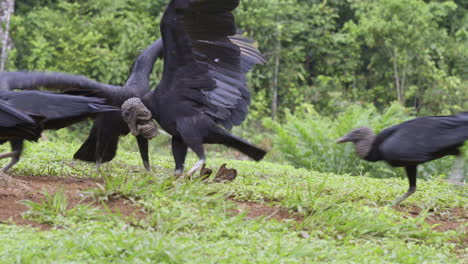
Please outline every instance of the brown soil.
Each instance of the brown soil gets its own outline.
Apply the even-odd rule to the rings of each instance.
[[[432,225],[434,230],[441,232],[444,232],[452,230],[459,231],[463,230],[463,226],[465,226],[468,222],[468,213],[466,208],[452,208],[449,210],[442,212],[433,212],[429,211],[430,214],[428,216],[425,220],[428,224]],[[397,210],[408,213],[408,217],[417,217],[421,213],[421,209],[416,207],[406,208],[400,206]],[[454,241],[456,242],[461,244],[456,248],[463,251],[468,247],[468,235],[466,234],[462,236],[461,241]]]
[[[83,192],[88,189],[96,188],[98,183],[103,183],[95,179],[73,178],[43,177],[13,176],[10,181],[5,181],[0,179],[0,223],[8,223],[22,225],[29,225],[43,229],[50,229],[49,225],[42,224],[22,218],[22,214],[28,210],[27,206],[20,203],[24,200],[30,200],[36,202],[41,202],[45,199],[43,192],[46,191],[50,194],[63,190],[69,201],[69,206],[73,207],[81,203],[91,204],[96,207],[105,210],[103,205],[85,197]],[[289,220],[300,222],[304,219],[301,215],[289,212],[286,208],[275,206],[270,206],[264,203],[235,201],[238,206],[232,213],[237,214],[246,212],[246,218],[251,218],[264,217],[268,220],[275,219],[280,221]],[[445,212],[433,212],[427,217],[426,222],[434,226],[435,230],[443,232],[450,230],[460,230],[468,221],[468,213],[466,208],[453,208]],[[132,204],[128,201],[124,199],[116,199],[106,202],[106,206],[113,212],[118,212],[124,217],[133,217],[137,219],[143,219],[145,215],[141,208]],[[412,217],[418,216],[422,211],[418,208],[408,208],[400,207],[396,209],[405,212]],[[468,245],[468,238],[465,237],[463,244]]]
[[[28,207],[22,204],[21,201],[28,200],[39,203],[45,200],[44,191],[50,194],[53,194],[58,191],[63,191],[67,197],[70,209],[79,204],[91,204],[96,207],[105,210],[103,205],[94,201],[90,198],[86,198],[83,192],[88,189],[96,188],[99,181],[93,179],[71,178],[45,177],[14,176],[8,181],[0,181],[0,223],[8,223],[20,225],[28,225],[45,230],[50,229],[51,226],[24,219],[21,215],[28,210]],[[119,212],[123,217],[134,216],[141,219],[144,216],[139,207],[131,204],[127,201],[122,199],[107,201],[106,206],[114,213]]]
[[[293,220],[298,222],[302,222],[303,218],[299,214],[295,214],[290,212],[285,208],[279,207],[273,207],[266,204],[254,202],[237,202],[238,208],[232,211],[235,214],[239,214],[244,212],[247,214],[246,217],[251,219],[252,218],[263,217],[267,220],[275,219],[280,221],[289,220]]]
[[[426,219],[426,222],[431,225],[436,225],[433,229],[441,232],[445,232],[451,230],[458,230],[464,225],[468,223],[468,212],[466,208],[459,207],[457,208],[452,208],[446,211],[440,212],[433,212],[429,211],[429,215]],[[408,216],[415,217],[419,216],[421,212],[421,208],[414,207],[408,208],[400,207],[396,209],[403,212],[407,212]]]

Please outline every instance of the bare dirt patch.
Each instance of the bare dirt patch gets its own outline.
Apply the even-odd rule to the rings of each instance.
[[[456,208],[452,208],[446,211],[440,212],[433,212],[429,211],[429,214],[425,220],[429,224],[434,226],[433,229],[437,231],[444,232],[451,230],[458,230],[464,225],[468,223],[468,211],[466,208],[458,207]],[[420,208],[414,207],[408,208],[400,207],[396,209],[403,212],[408,213],[408,216],[415,217],[419,216],[422,212]]]
[[[11,182],[1,182],[0,187],[0,223],[4,223],[22,225],[28,225],[45,230],[50,229],[51,226],[24,219],[21,215],[28,210],[28,207],[22,204],[21,201],[28,200],[39,203],[45,200],[44,191],[50,194],[53,194],[58,191],[63,191],[69,202],[69,209],[79,204],[91,204],[96,207],[105,210],[103,205],[94,201],[90,198],[86,198],[83,194],[85,190],[96,188],[99,181],[94,179],[72,178],[44,177],[13,176]],[[144,216],[139,207],[131,204],[126,200],[120,199],[117,199],[106,202],[106,206],[114,213],[118,213],[125,217],[132,216],[139,218]]]
[[[303,217],[298,214],[291,213],[288,209],[282,207],[270,206],[266,204],[255,202],[242,202],[236,201],[238,208],[232,211],[234,214],[238,214],[246,212],[246,217],[250,219],[259,217],[263,217],[267,220],[275,219],[279,221],[289,220],[293,220],[298,222],[302,222]]]

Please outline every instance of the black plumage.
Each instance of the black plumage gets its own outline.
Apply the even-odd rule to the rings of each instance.
[[[458,160],[462,161],[460,149],[468,138],[468,112],[464,112],[459,114],[450,116],[436,116],[420,117],[385,129],[376,136],[369,127],[361,127],[354,130],[345,136],[337,140],[337,143],[350,142],[354,143],[357,154],[365,160],[373,162],[380,161],[385,161],[392,166],[397,167],[405,167],[409,183],[409,191],[393,202],[393,205],[397,205],[416,191],[417,165],[437,159],[449,155],[455,155],[459,157]]]
[[[13,139],[23,139],[31,141],[36,141],[40,136],[42,130],[41,125],[36,122],[32,117],[16,109],[6,102],[7,101],[0,100],[0,142]]]
[[[156,90],[145,95],[141,100],[142,104],[137,103],[122,107],[123,115],[130,127],[135,127],[134,123],[142,122],[137,118],[126,118],[125,115],[138,116],[130,114],[147,108],[163,129],[172,135],[172,150],[175,161],[176,174],[182,174],[188,146],[198,155],[199,161],[187,172],[190,176],[203,165],[205,158],[203,144],[222,144],[236,149],[256,160],[262,159],[266,152],[227,131],[234,125],[239,125],[246,117],[250,100],[250,93],[246,84],[246,73],[254,64],[265,63],[259,51],[250,45],[249,40],[235,35],[236,29],[232,12],[239,5],[239,0],[172,0],[167,7],[161,22],[161,33],[164,45],[163,56],[164,60],[163,77]]]
[[[66,90],[71,94],[76,94],[90,96],[96,96],[107,99],[107,104],[118,107],[126,100],[133,97],[140,97],[150,91],[149,80],[149,76],[152,71],[155,60],[162,54],[162,39],[156,41],[140,54],[133,64],[130,74],[124,86],[117,86],[100,83],[82,76],[63,73],[25,72],[6,72],[0,73],[0,87],[3,89],[36,89],[42,87],[53,89]],[[77,152],[75,153],[74,158],[91,162],[96,162],[99,166],[101,163],[110,161],[115,157],[117,149],[119,136],[129,134],[129,129],[119,112],[107,112],[96,115],[94,122],[88,137]],[[143,162],[146,169],[150,169],[148,154],[148,139],[139,134],[137,141]],[[147,132],[154,136],[157,128],[153,126],[151,131]]]
[[[6,171],[19,161],[21,154],[24,140],[37,140],[42,130],[47,129],[59,129],[81,121],[89,117],[93,117],[98,114],[103,113],[120,113],[118,108],[106,105],[105,99],[70,95],[39,91],[24,91],[20,92],[10,91],[0,91],[0,100],[3,104],[3,108],[8,108],[13,109],[10,113],[14,113],[17,118],[22,118],[23,122],[19,123],[18,119],[1,119],[3,126],[10,126],[16,122],[16,125],[12,128],[14,133],[9,136],[6,134],[7,128],[3,128],[0,142],[11,141],[12,152],[7,153],[0,155],[0,159],[10,157],[12,158],[11,162],[1,170]]]
[[[110,158],[115,154],[117,135],[108,133],[126,133],[130,131],[140,142],[140,152],[143,156],[142,147],[147,149],[147,139],[153,135],[152,119],[156,120],[172,137],[172,148],[177,174],[182,173],[188,146],[199,156],[200,160],[188,173],[191,174],[200,168],[205,159],[203,144],[208,143],[222,144],[235,148],[256,160],[263,158],[265,151],[230,133],[226,130],[240,124],[246,117],[250,100],[250,93],[246,84],[246,74],[253,65],[265,62],[258,50],[250,45],[251,41],[239,36],[235,36],[236,30],[232,11],[238,6],[239,0],[174,0],[169,3],[161,22],[162,42],[146,51],[151,54],[143,65],[145,69],[150,69],[149,63],[153,64],[156,56],[162,53],[164,60],[163,78],[155,90],[141,89],[136,92],[132,89],[100,84],[82,77],[59,74],[29,73],[8,73],[0,74],[0,86],[7,82],[10,88],[28,88],[42,86],[60,88],[64,85],[76,88],[80,94],[88,93],[105,98],[111,98],[111,105],[122,106],[122,117],[112,116],[112,118],[101,115],[97,117],[90,136],[82,148],[88,145],[105,145],[115,146],[112,151],[102,151],[101,160],[108,154]],[[91,156],[91,148],[86,148],[87,151],[80,151],[74,156],[83,159]],[[147,75],[133,78],[133,82],[140,82]],[[98,136],[107,139],[100,144]],[[133,72],[141,72],[134,65]],[[146,166],[148,157],[143,157]],[[126,84],[132,83],[132,76]]]

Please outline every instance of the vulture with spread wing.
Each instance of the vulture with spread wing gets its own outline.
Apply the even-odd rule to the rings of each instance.
[[[369,127],[364,127],[357,128],[338,140],[337,143],[352,142],[355,144],[356,153],[363,159],[372,162],[381,161],[385,161],[392,166],[397,167],[405,167],[406,172],[409,182],[409,189],[405,194],[394,201],[391,205],[398,205],[404,200],[416,191],[417,165],[449,155],[454,155],[458,156],[455,166],[461,175],[458,176],[460,183],[463,179],[463,162],[460,149],[468,138],[468,111],[451,116],[434,116],[420,117],[385,129],[376,136]]]
[[[107,113],[115,113],[120,114],[119,108],[106,105],[104,99],[53,93],[41,91],[24,91],[20,92],[8,91],[0,91],[0,98],[2,113],[0,121],[0,144],[9,140],[13,151],[0,155],[0,159],[7,158],[11,158],[11,162],[0,171],[5,172],[19,161],[25,139],[35,141],[39,138],[40,134],[43,129],[59,129],[81,121],[89,117],[93,117],[98,114]]]
[[[172,0],[167,7],[161,22],[161,33],[164,47],[163,52],[164,65],[162,79],[156,89],[141,98],[131,98],[122,105],[122,114],[133,134],[140,134],[140,128],[147,121],[139,116],[145,116],[149,108],[153,118],[172,136],[172,150],[175,161],[175,172],[179,175],[183,173],[185,159],[188,147],[196,153],[200,160],[187,172],[190,176],[203,165],[205,158],[203,144],[222,144],[237,149],[257,161],[263,158],[267,152],[226,131],[234,125],[239,125],[246,117],[250,100],[250,93],[246,84],[246,74],[253,65],[265,62],[259,51],[250,45],[250,41],[241,37],[235,36],[236,29],[232,12],[239,4],[239,0]]]
[[[150,91],[149,82],[149,77],[156,59],[162,55],[162,40],[158,39],[138,56],[134,63],[130,74],[124,86],[117,86],[100,83],[82,76],[63,73],[25,72],[6,72],[0,73],[0,88],[9,90],[18,89],[36,89],[40,87],[45,87],[51,89],[70,90],[68,93],[105,98],[108,104],[113,106],[120,107],[127,99],[135,97],[141,97]],[[96,162],[98,166],[102,163],[112,160],[115,156],[117,149],[119,136],[129,134],[129,129],[119,112],[109,112],[97,114],[89,135],[78,151],[75,153],[74,158],[91,162]],[[146,122],[141,134],[136,136],[141,156],[146,169],[150,169],[148,154],[148,139],[156,135],[157,129],[154,123]],[[149,112],[146,120],[151,121]],[[142,120],[146,117],[141,116]]]
[[[144,163],[148,168],[147,140],[155,134],[154,118],[172,137],[172,150],[175,161],[176,174],[182,174],[188,146],[194,151],[200,159],[187,174],[192,174],[201,167],[205,159],[203,144],[208,143],[222,144],[236,149],[256,160],[261,160],[267,152],[226,131],[234,125],[239,125],[246,117],[250,100],[250,93],[246,84],[246,74],[253,65],[265,62],[258,50],[252,46],[250,40],[235,35],[236,29],[232,12],[239,5],[239,0],[172,0],[167,7],[161,22],[162,41],[157,42],[143,53],[148,54],[141,63],[141,56],[134,65],[132,74],[125,87],[119,87],[100,84],[80,76],[40,73],[0,73],[0,85],[10,88],[27,89],[43,86],[59,88],[64,86],[75,88],[81,93],[88,93],[109,99],[111,105],[121,106],[122,117],[112,113],[100,115],[96,118],[91,134],[80,150],[75,154],[76,158],[101,162],[109,160],[115,155],[118,136],[130,132],[137,137]],[[155,60],[162,53],[164,61],[163,78],[154,91],[148,89],[148,76]]]

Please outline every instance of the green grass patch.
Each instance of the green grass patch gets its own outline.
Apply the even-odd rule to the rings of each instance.
[[[103,166],[99,174],[93,165],[73,160],[72,156],[80,145],[74,141],[50,140],[28,145],[20,163],[12,170],[13,174],[38,177],[49,176],[102,179],[101,185],[82,193],[85,197],[102,203],[114,199],[125,199],[140,206],[145,215],[143,219],[128,220],[105,209],[100,209],[84,204],[71,208],[64,192],[46,193],[42,202],[23,201],[30,209],[23,217],[53,226],[52,230],[42,231],[28,227],[0,224],[0,263],[319,263],[463,263],[461,247],[467,224],[460,224],[458,229],[445,232],[434,231],[425,220],[429,215],[457,208],[467,208],[466,189],[454,188],[439,178],[429,181],[419,180],[417,192],[402,204],[407,207],[420,207],[423,212],[417,218],[408,217],[403,213],[384,206],[407,190],[407,180],[398,178],[380,179],[361,176],[343,175],[298,169],[288,165],[217,158],[208,159],[208,167],[216,169],[223,163],[238,170],[238,176],[234,182],[209,184],[196,180],[182,180],[173,178],[173,159],[164,152],[151,153],[152,173],[144,170],[138,153],[121,146],[115,160]],[[235,215],[236,200],[265,203],[286,208],[291,212],[302,216],[302,220],[266,221],[266,217],[247,218],[245,213]],[[190,153],[187,168],[196,161]]]

